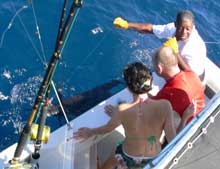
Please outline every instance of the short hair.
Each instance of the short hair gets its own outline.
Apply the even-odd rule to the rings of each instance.
[[[187,19],[188,20],[192,21],[193,24],[194,22],[194,16],[192,12],[188,10],[181,10],[183,11],[179,11],[177,14],[176,19],[176,25],[180,25],[182,21]]]
[[[153,61],[154,65],[162,64],[163,66],[167,68],[172,68],[170,67],[178,65],[178,61],[176,56],[173,51],[172,48],[165,46],[163,46],[161,47],[155,51],[153,58]]]
[[[123,73],[126,84],[130,91],[136,94],[140,94],[145,93],[151,90],[152,82],[152,74],[151,72],[143,63],[139,62],[133,62],[135,63],[128,64],[124,69]]]

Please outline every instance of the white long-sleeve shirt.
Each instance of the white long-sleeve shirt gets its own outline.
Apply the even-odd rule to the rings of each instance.
[[[198,32],[194,26],[193,29],[187,41],[178,41],[179,52],[183,59],[189,66],[197,75],[201,75],[204,72],[205,68],[205,67],[206,47],[204,42],[198,33]],[[176,28],[173,22],[168,24],[164,25],[153,25],[153,33],[159,38],[169,38],[174,36],[176,31]]]

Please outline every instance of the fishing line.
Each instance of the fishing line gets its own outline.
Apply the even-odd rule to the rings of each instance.
[[[75,71],[84,64],[86,63],[86,62],[89,58],[96,50],[102,43],[107,36],[111,31],[110,31],[108,32],[107,32],[101,40],[97,43],[96,44],[96,45],[89,54],[84,57],[83,61],[79,64],[78,65],[75,69],[76,70],[73,70],[70,76],[66,81],[68,84],[71,79],[72,79],[75,72],[73,71]]]
[[[76,20],[76,16],[77,17],[80,10],[80,8],[77,9],[72,22],[70,26],[70,28],[68,32],[64,41],[64,43],[61,49],[60,54],[62,54],[62,52],[65,46],[67,41],[68,41],[70,33]]]
[[[4,41],[5,35],[9,30],[12,26],[15,19],[19,14],[20,13],[25,9],[26,9],[29,7],[25,5],[23,6],[19,9],[17,10],[15,14],[10,21],[7,27],[3,32],[1,39],[0,46],[1,49]]]
[[[204,43],[206,44],[220,44],[220,42],[208,41],[206,42]]]
[[[44,58],[44,62],[42,58],[41,60],[43,65],[47,67],[48,66],[46,62],[45,52],[44,49],[43,44],[41,38],[41,36],[38,24],[37,19],[35,12],[35,10],[33,2],[32,3],[32,9],[34,17],[35,25],[37,30],[38,36],[39,41],[41,46],[41,50]],[[60,106],[63,113],[68,126],[70,127],[70,124],[68,120],[65,112],[59,97],[53,81],[52,78],[54,74],[54,72],[52,72],[52,74],[50,78],[51,83],[49,84],[52,84],[55,94],[58,100]],[[71,24],[69,31],[68,30],[67,35],[64,42],[63,46],[62,46],[60,54],[62,54],[62,52],[64,48],[69,37],[69,35],[72,29],[73,25],[75,22],[77,16],[79,12],[79,8],[78,10],[77,8],[76,15],[74,15],[73,22]],[[35,120],[35,121],[39,118],[38,114]],[[47,91],[47,90],[50,85],[48,84],[46,91]],[[55,66],[56,68],[57,64],[57,62]],[[39,112],[38,113],[39,115]]]
[[[71,127],[68,119],[66,115],[66,113],[64,109],[61,101],[58,94],[57,95],[57,91],[55,87],[54,83],[52,79],[54,75],[56,68],[55,68],[50,77],[50,80],[48,80],[52,83],[48,84],[46,88],[47,88],[51,85],[49,84],[52,84],[53,88],[59,103],[61,107],[61,109],[63,113],[68,126],[69,127]],[[73,27],[74,22],[75,23],[77,15],[78,15],[80,8],[78,8],[74,16],[72,23],[71,23],[69,31],[67,33],[66,37],[64,41],[64,43],[60,51],[60,55],[61,55],[63,50],[65,46],[67,41],[68,41],[70,33]],[[56,67],[58,63],[56,61],[55,67]],[[48,89],[44,90],[47,91],[47,90]]]
[[[52,79],[53,77],[58,63],[56,61],[54,67],[54,68],[49,77],[48,82],[49,82],[46,86],[45,92],[43,93],[43,97],[45,97],[47,93],[48,89],[52,83],[52,86],[56,95],[60,105],[63,113],[65,117],[67,124],[68,128],[69,129],[65,131],[65,138],[67,138],[67,134],[68,130],[72,129],[71,128],[70,124],[66,116],[66,114],[64,110],[61,102],[56,89],[54,83]],[[73,21],[72,21],[70,26],[68,30],[66,37],[62,46],[61,47],[59,54],[61,55],[64,48],[69,37],[69,35],[72,29],[73,23],[75,23],[76,17],[78,14],[79,10],[77,10],[76,13],[76,15],[74,15]],[[37,27],[38,34],[40,34],[37,22],[37,20],[34,10],[34,6],[33,9],[33,14],[35,15],[34,20],[35,18],[35,23]],[[39,35],[39,40],[41,44],[41,49],[44,56],[45,59],[45,57],[44,50],[42,42],[40,37]],[[64,153],[65,151],[64,155],[66,155],[67,150],[73,150],[66,147],[69,145],[64,144]],[[65,167],[66,163],[64,162],[63,162],[63,168],[67,168]],[[39,110],[38,108],[38,114],[39,112],[40,108]],[[55,52],[57,52],[56,50]],[[72,164],[71,162],[70,164]],[[47,67],[47,64],[46,65]],[[65,160],[65,157],[64,158]]]
[[[47,65],[46,60],[45,53],[43,45],[41,38],[41,36],[38,24],[37,19],[33,2],[31,3],[32,5],[32,11],[34,18],[35,24],[37,31],[39,42],[40,42],[41,50],[43,57],[43,59],[40,54],[40,53],[36,47],[28,31],[27,30],[25,25],[19,15],[19,13],[23,11],[25,9],[29,7],[25,5],[18,10],[16,11],[16,9],[14,3],[10,0],[10,2],[13,8],[16,12],[15,14],[12,18],[8,26],[4,32],[2,36],[1,41],[0,47],[1,49],[4,39],[5,35],[7,32],[11,27],[16,17],[18,16],[20,23],[22,24],[23,28],[31,43],[33,48],[35,49],[35,53],[36,52],[38,57],[41,61],[43,65]],[[63,112],[68,125],[68,126],[70,125],[65,112],[63,108],[62,110]],[[55,92],[56,94],[56,90],[55,88],[53,80],[52,83]],[[59,103],[62,103],[61,102],[58,96],[57,98],[59,102]],[[39,118],[38,114],[35,120],[35,121]],[[70,30],[72,29],[73,24],[72,22]],[[67,37],[68,39],[69,35],[70,31],[69,30]],[[76,19],[76,15],[74,18],[74,22]],[[77,10],[77,15],[79,11],[80,10]],[[61,50],[62,53],[64,46]],[[60,105],[62,109],[63,106],[60,104]],[[40,104],[40,107],[42,107],[42,104]],[[47,89],[49,86],[48,84]],[[52,75],[54,74],[54,71],[53,73]],[[51,77],[52,80],[52,76]],[[66,44],[66,41],[65,42]]]
[[[89,54],[84,57],[83,61],[79,64],[78,65],[73,71],[72,69],[72,72],[70,76],[66,81],[68,83],[70,82],[73,77],[73,76],[76,72],[76,70],[80,67],[85,64],[90,57],[100,46],[110,33],[114,33],[116,31],[110,30],[109,30],[97,44],[96,42],[96,45]],[[137,59],[138,60],[144,64],[146,65],[147,64],[143,62],[139,57],[135,55],[135,56]],[[127,36],[123,35],[122,36],[127,38]]]
[[[146,63],[145,63],[140,59],[142,58],[139,58],[136,54],[135,56],[139,62],[140,61],[142,64],[146,65]]]
[[[31,43],[32,46],[41,62],[42,62],[42,63],[44,66],[46,62],[45,59],[42,58],[39,51],[35,45],[28,31],[27,30],[27,29],[24,23],[19,15],[17,15],[21,24],[22,24],[24,30],[28,38]],[[35,121],[36,123],[36,121],[39,117],[39,111],[42,107],[42,103],[41,105],[40,103],[37,115]],[[14,3],[10,0],[10,2],[14,10],[16,11],[16,9]],[[34,22],[37,24],[37,21]],[[34,12],[33,16],[35,14]],[[41,44],[43,43],[41,42],[40,42]],[[42,53],[44,53],[43,50]],[[35,11],[34,9],[33,12]],[[34,19],[36,19],[35,17]]]
[[[67,33],[66,37],[64,41],[64,45],[63,43],[61,50],[60,51],[60,55],[61,55],[65,46],[67,41],[68,41],[70,33],[76,20],[76,18],[78,15],[80,9],[79,7],[76,11],[76,14],[74,16],[72,23],[71,23],[69,31]],[[53,71],[51,76],[50,79],[51,83],[53,86],[53,88],[59,103],[61,107],[61,109],[63,113],[65,118],[68,125],[69,127],[70,125],[70,124],[68,120],[65,112],[59,97],[56,91],[57,91],[55,88],[54,82],[53,82],[52,78],[54,75],[55,71],[54,71]],[[56,68],[57,64],[57,62],[55,66]],[[48,89],[49,85],[49,83],[47,87]],[[57,68],[53,69],[55,70]],[[46,89],[45,91],[47,91]]]
[[[138,7],[136,3],[136,0],[134,0],[132,1],[133,7],[133,8],[138,15],[139,19],[141,15],[144,19],[146,16],[144,16],[142,12],[139,11],[141,11]]]
[[[40,44],[41,50],[44,60],[43,65],[47,64],[46,63],[46,59],[45,52],[42,41],[41,36],[41,35],[38,24],[36,15],[34,6],[34,2],[33,0],[31,4],[33,13],[36,29],[37,29],[37,33]]]
[[[35,45],[28,31],[27,30],[27,29],[24,23],[19,15],[18,14],[18,18],[21,24],[22,25],[25,32],[29,40],[30,41],[33,48],[39,58],[42,63],[44,63],[44,61],[41,56],[39,51]],[[10,0],[10,2],[14,10],[16,11],[16,9],[13,2]]]
[[[62,111],[66,121],[69,129],[71,128],[71,126],[68,119],[65,111],[62,104],[58,94],[56,88],[52,79],[54,75],[56,68],[56,67],[58,63],[56,61],[54,70],[51,74],[49,82],[51,82],[46,86],[46,90],[44,91],[47,91],[49,86],[50,86],[51,83],[52,85],[52,86],[56,95],[57,98]],[[77,9],[72,22],[71,23],[70,27],[68,31],[65,39],[60,51],[60,55],[61,55],[65,46],[67,41],[68,41],[70,33],[74,24],[76,20],[76,18],[79,12],[80,8]],[[38,114],[37,117],[35,120],[38,119]],[[36,24],[37,26],[37,22],[35,22]],[[38,113],[39,115],[39,111],[38,109]],[[36,17],[35,18],[36,20]],[[45,93],[44,94],[45,96]]]
[[[143,62],[143,59],[140,59],[142,58],[137,56],[137,55],[134,55],[134,56],[138,61],[147,66],[150,66],[148,65],[147,64],[144,60]],[[131,40],[124,34],[120,34],[120,36],[121,36],[129,40]],[[145,47],[142,43],[138,43],[138,46],[143,47]],[[144,57],[149,58],[147,57],[151,58],[152,57],[148,54]],[[143,51],[144,49],[151,50],[147,48],[142,49],[140,50]],[[143,34],[138,33],[138,36],[140,34],[141,35]],[[117,36],[118,34],[115,33],[115,30],[114,32]]]

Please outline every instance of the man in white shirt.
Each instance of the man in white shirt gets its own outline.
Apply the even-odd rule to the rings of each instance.
[[[202,80],[204,80],[205,72],[206,47],[204,42],[198,33],[195,27],[193,14],[189,11],[187,10],[183,10],[178,13],[175,22],[164,25],[154,25],[150,23],[136,23],[128,22],[125,20],[121,18],[116,18],[114,21],[114,25],[121,28],[126,29],[133,29],[142,33],[149,33],[154,34],[159,38],[171,38],[175,36],[176,39],[178,43],[178,48],[180,56],[179,64],[180,68],[184,69],[188,69],[189,68],[195,72],[200,78]]]

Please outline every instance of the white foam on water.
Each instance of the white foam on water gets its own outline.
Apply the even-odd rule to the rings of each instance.
[[[4,70],[2,75],[6,78],[9,79],[11,79],[11,72],[8,70]]]
[[[95,28],[90,31],[95,35],[99,33],[103,33],[103,29],[102,28],[98,26],[98,27]]]
[[[0,90],[0,100],[6,100],[10,97],[9,96],[5,96]]]
[[[129,47],[132,48],[139,46],[138,45],[138,41],[137,40],[133,40],[129,43]]]
[[[14,70],[15,74],[19,76],[23,76],[25,72],[26,72],[28,71],[24,68],[19,68],[21,69],[16,69]]]
[[[18,103],[22,104],[26,104],[31,105],[33,103],[37,93],[39,86],[40,82],[42,81],[42,77],[38,76],[33,76],[35,77],[30,77],[26,82],[14,85],[14,86],[11,91],[11,95],[10,100],[12,104]]]

